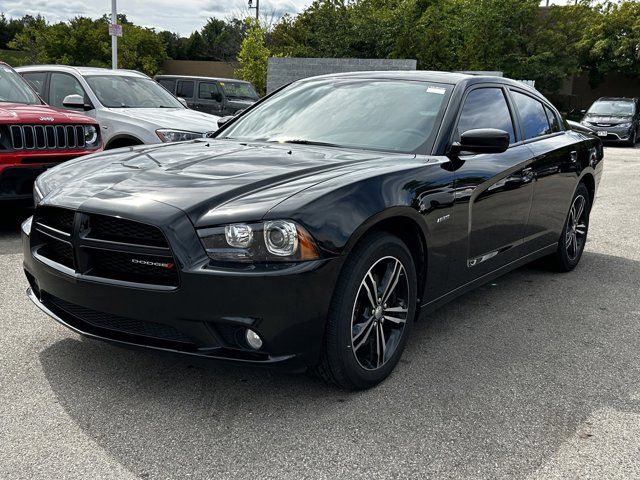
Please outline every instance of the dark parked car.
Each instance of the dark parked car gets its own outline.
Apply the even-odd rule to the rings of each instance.
[[[158,75],[154,79],[176,96],[185,100],[190,108],[211,114],[221,116],[234,115],[237,111],[246,109],[258,100],[259,96],[250,82],[232,79],[207,77]]]
[[[24,265],[33,302],[57,321],[83,335],[109,341],[249,364],[277,364],[310,368],[328,380],[349,389],[367,388],[383,380],[396,366],[418,313],[428,311],[483,283],[535,259],[548,256],[559,270],[569,271],[579,263],[587,237],[590,210],[602,172],[602,145],[596,137],[565,129],[557,110],[536,91],[509,79],[416,71],[342,74],[305,79],[289,85],[228,122],[212,138],[171,145],[136,147],[68,163],[45,173],[37,180],[35,215],[23,225]]]
[[[581,123],[595,130],[596,135],[600,137],[604,142],[622,142],[632,146],[636,144],[640,133],[640,99],[636,98],[621,98],[603,97],[594,102],[584,116]]]

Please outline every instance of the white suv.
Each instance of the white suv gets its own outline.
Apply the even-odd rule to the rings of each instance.
[[[139,72],[128,70],[113,70],[101,68],[61,66],[59,65],[43,65],[15,68],[19,73],[33,85],[43,99],[52,106],[84,111],[86,115],[96,118],[101,127],[105,149],[135,145],[188,140],[202,137],[218,128],[217,123],[219,117],[189,109],[165,89],[152,79]]]

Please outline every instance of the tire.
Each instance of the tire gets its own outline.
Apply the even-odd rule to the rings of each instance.
[[[558,247],[556,253],[552,257],[553,265],[558,271],[565,272],[571,271],[576,267],[580,260],[586,243],[588,232],[590,211],[592,205],[588,189],[580,182],[572,199],[570,209],[558,243]],[[579,214],[578,221],[574,222],[575,213]]]
[[[369,388],[384,380],[393,370],[400,358],[415,319],[417,296],[417,276],[412,256],[405,244],[395,236],[383,233],[373,233],[356,246],[347,259],[339,278],[328,316],[323,350],[319,364],[314,369],[315,373],[326,381],[345,389],[360,390]],[[390,277],[393,281],[387,295],[382,295]],[[377,286],[377,298],[371,295]]]
[[[637,132],[634,130],[628,142],[628,145],[632,147],[634,147],[637,142]]]

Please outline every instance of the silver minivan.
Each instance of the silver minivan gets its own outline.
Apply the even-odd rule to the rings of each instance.
[[[53,106],[78,110],[96,119],[100,125],[105,149],[142,144],[181,141],[203,137],[217,129],[217,121],[220,117],[189,109],[179,100],[151,78],[137,71],[86,67],[76,67],[56,65],[41,65],[15,68],[19,73],[34,86],[44,101]]]

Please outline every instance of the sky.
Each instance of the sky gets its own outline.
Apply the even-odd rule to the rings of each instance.
[[[245,17],[248,13],[246,0],[118,0],[118,11],[127,15],[128,19],[136,24],[161,30],[169,30],[187,36],[202,27],[210,16],[225,19],[235,16]],[[34,15],[41,14],[50,22],[65,21],[79,15],[96,18],[111,12],[111,0],[0,0],[0,11],[9,17],[20,17],[26,14]],[[296,14],[310,4],[312,0],[262,0],[260,7],[262,12],[274,12],[279,16],[285,13]],[[564,4],[573,0],[550,0],[552,4]],[[547,0],[541,0],[541,4],[545,4]]]
[[[209,17],[224,19],[235,16],[246,16],[248,13],[246,0],[129,0],[117,0],[118,13],[125,13],[128,19],[136,24],[161,30],[169,30],[187,36],[204,25]],[[111,12],[111,0],[0,0],[0,11],[8,17],[20,17],[26,14],[34,15],[41,14],[50,22],[65,21],[79,15],[96,18]],[[311,3],[311,0],[260,0],[260,12],[275,12],[280,15],[287,13],[295,14]]]

